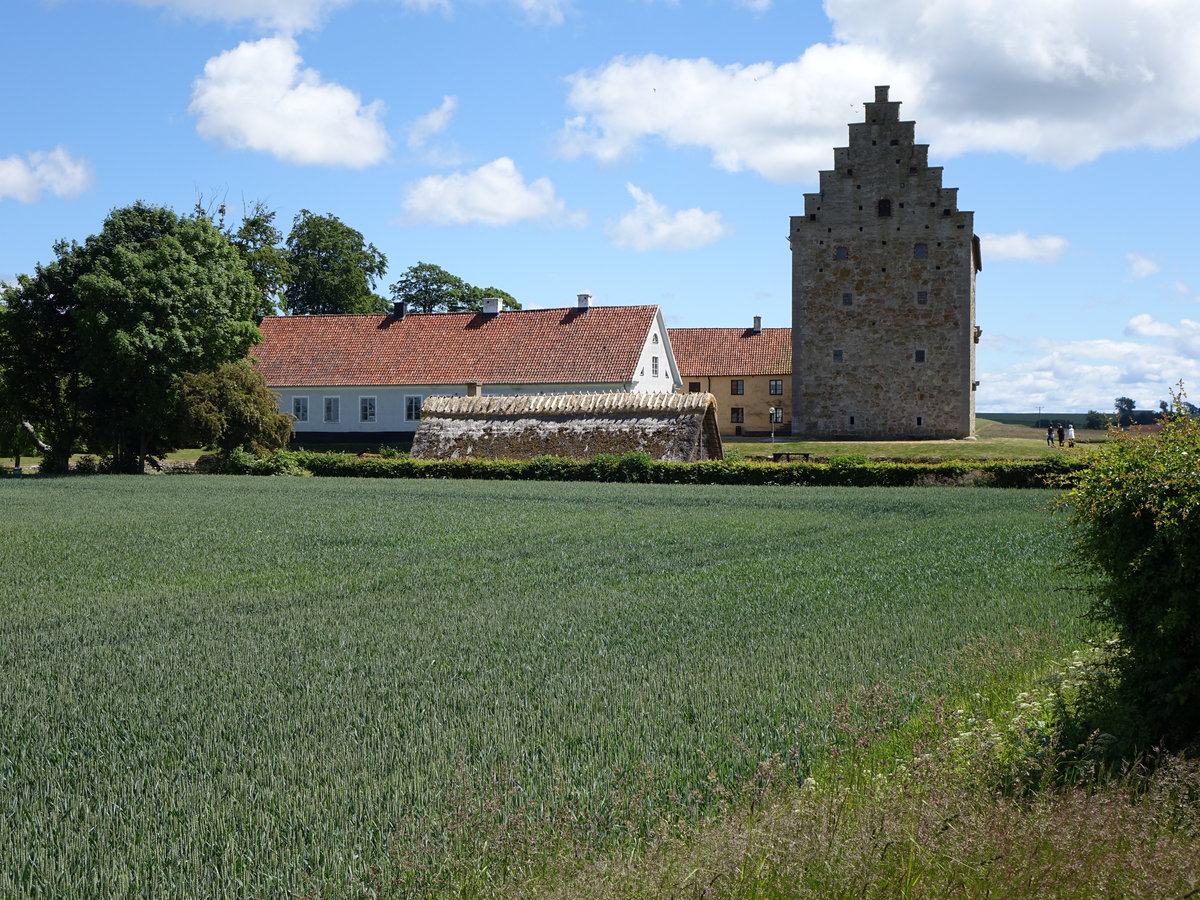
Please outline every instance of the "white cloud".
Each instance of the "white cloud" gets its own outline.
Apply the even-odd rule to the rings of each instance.
[[[425,161],[432,165],[451,166],[460,165],[463,161],[463,155],[452,142],[444,146],[429,146],[430,139],[444,132],[448,127],[458,105],[457,96],[445,95],[441,105],[415,120],[408,128],[407,144],[410,149],[420,154]]]
[[[983,260],[1018,260],[1042,263],[1055,262],[1067,248],[1068,242],[1065,238],[1054,235],[1046,235],[1031,237],[1022,231],[1007,235],[993,234],[984,234],[980,236]]]
[[[403,205],[405,222],[447,225],[481,224],[499,226],[529,220],[546,220],[571,224],[582,224],[582,213],[568,211],[564,201],[559,198],[551,181],[544,177],[527,184],[511,158],[501,157],[472,171],[422,178],[408,187]]]
[[[772,6],[773,0],[737,0],[738,5],[742,6],[755,12],[764,12]]]
[[[1114,397],[1123,396],[1134,398],[1140,408],[1154,408],[1181,379],[1188,385],[1200,384],[1200,322],[1182,318],[1178,323],[1161,322],[1146,313],[1133,317],[1124,328],[1128,340],[1056,341],[1044,338],[1029,342],[1010,340],[1008,350],[1023,343],[1031,359],[997,369],[980,368],[977,409],[995,411],[1029,411],[1040,405],[1053,412],[1095,409],[1103,411],[1112,409]]]
[[[635,207],[610,226],[608,232],[614,246],[642,251],[654,249],[670,249],[674,250],[693,249],[710,244],[730,233],[731,229],[721,221],[720,214],[695,208],[673,212],[649,194],[629,182],[626,187],[635,202]]]
[[[892,85],[892,98],[905,103],[902,114],[917,121],[921,138],[945,156],[973,150],[1000,151],[1062,166],[1075,165],[1117,148],[1176,146],[1200,137],[1200,54],[1200,22],[1192,0],[946,0],[826,0],[825,9],[833,23],[836,42],[811,46],[793,62],[722,66],[705,59],[670,59],[652,55],[616,58],[603,67],[571,76],[568,102],[574,112],[561,135],[565,153],[612,161],[630,153],[649,137],[673,146],[696,146],[710,151],[715,166],[731,171],[750,168],[776,181],[814,181],[817,170],[831,166],[831,147],[846,144],[846,122],[861,120],[861,104],[876,83]]]
[[[93,184],[94,177],[91,167],[85,160],[73,157],[60,145],[49,151],[34,151],[23,157],[15,155],[0,159],[0,201],[10,198],[26,203],[38,202],[45,191],[60,197],[70,197],[80,194]]]
[[[196,82],[188,110],[195,116],[198,134],[234,148],[264,151],[292,164],[363,168],[384,160],[390,139],[380,121],[384,108],[379,100],[363,106],[358,95],[338,84],[324,82],[314,69],[303,69],[295,40],[280,36],[244,43],[207,61],[203,75]]]
[[[1137,279],[1143,279],[1156,274],[1160,271],[1160,265],[1155,261],[1141,254],[1134,252],[1128,252],[1126,257],[1130,264],[1132,276]]]
[[[609,164],[633,152],[645,138],[655,137],[672,147],[699,146],[710,151],[714,167],[734,172],[750,168],[776,181],[813,180],[818,169],[831,166],[833,146],[845,144],[847,122],[862,115],[851,108],[862,99],[864,85],[905,82],[890,60],[872,49],[813,45],[798,61],[778,66],[768,63],[720,66],[708,59],[671,59],[655,55],[616,58],[599,70],[570,75],[569,104],[577,114],[567,122],[560,136],[560,146],[568,158],[587,154]]]
[[[524,13],[527,19],[532,22],[549,25],[559,25],[563,23],[566,13],[570,11],[572,7],[570,0],[511,0],[512,4]]]
[[[164,8],[179,14],[202,19],[231,22],[250,21],[264,27],[289,33],[293,33],[315,27],[323,21],[327,12],[350,3],[354,0],[133,0],[142,6]]]

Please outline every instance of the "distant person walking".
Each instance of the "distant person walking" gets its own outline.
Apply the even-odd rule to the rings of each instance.
[[[1064,447],[1065,433],[1064,426],[1060,423],[1057,426],[1057,439],[1059,448]]]
[[[1073,423],[1068,423],[1066,435],[1068,446],[1072,448],[1075,446],[1075,440],[1076,438]]]
[[[1052,424],[1047,425],[1046,441],[1047,445],[1052,447],[1054,444],[1054,428]]]

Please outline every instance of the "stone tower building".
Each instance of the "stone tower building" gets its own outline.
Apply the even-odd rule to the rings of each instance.
[[[834,148],[834,169],[820,172],[819,193],[805,194],[805,215],[791,217],[790,239],[793,265],[793,382],[792,433],[799,436],[875,439],[969,438],[974,432],[975,346],[979,333],[975,323],[975,274],[981,267],[979,243],[973,232],[973,213],[957,209],[957,189],[942,187],[942,168],[927,166],[927,145],[914,144],[914,122],[899,120],[899,102],[888,101],[888,86],[880,86],[865,107],[865,121],[849,125],[849,147]]]

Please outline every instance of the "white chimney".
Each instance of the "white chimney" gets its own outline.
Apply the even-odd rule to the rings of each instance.
[[[487,315],[495,315],[500,312],[501,304],[501,299],[496,297],[483,297],[483,313]]]
[[[592,296],[590,293],[581,293],[577,295],[577,307],[581,309],[586,309],[590,307]]]
[[[762,329],[762,316],[754,316],[753,321],[753,327],[752,329],[753,333],[761,333]]]

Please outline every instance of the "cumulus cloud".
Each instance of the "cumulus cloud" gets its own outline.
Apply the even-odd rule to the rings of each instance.
[[[1025,343],[1023,348],[1030,358],[1015,364],[995,369],[980,368],[977,409],[1001,411],[1029,410],[1039,405],[1055,411],[1098,409],[1109,410],[1117,396],[1131,396],[1141,408],[1154,408],[1160,400],[1168,399],[1170,389],[1182,379],[1186,384],[1200,384],[1200,322],[1182,318],[1178,323],[1162,322],[1145,313],[1131,318],[1124,330],[1127,340],[1054,341],[1044,338]],[[1008,350],[1023,343],[1012,339]]]
[[[1126,257],[1130,264],[1130,268],[1132,276],[1137,279],[1143,279],[1156,274],[1160,271],[1160,267],[1157,262],[1141,254],[1134,252],[1128,252]]]
[[[1007,235],[995,234],[984,234],[980,236],[984,260],[1018,260],[1042,263],[1055,262],[1067,248],[1068,242],[1065,238],[1054,235],[1046,235],[1031,237],[1022,231]]]
[[[721,221],[720,214],[695,208],[673,212],[646,192],[629,182],[626,188],[635,201],[635,207],[607,229],[614,246],[642,251],[654,249],[670,249],[674,250],[695,249],[712,243],[729,233],[731,229]]]
[[[74,157],[61,145],[49,151],[34,151],[22,157],[15,155],[0,159],[0,201],[11,198],[26,203],[38,202],[46,191],[58,197],[70,197],[80,194],[95,181],[91,167],[85,160]]]
[[[361,168],[378,163],[385,158],[391,140],[380,121],[384,108],[380,100],[364,105],[358,95],[341,85],[323,81],[314,69],[304,69],[295,40],[280,36],[244,43],[209,60],[194,87],[189,110],[195,118],[198,134],[233,148],[263,151],[292,164]]]
[[[567,121],[560,135],[560,146],[566,157],[589,155],[607,164],[633,153],[646,138],[655,138],[670,147],[700,146],[711,152],[714,167],[734,172],[750,168],[776,181],[814,180],[817,170],[832,165],[831,147],[846,143],[846,123],[862,114],[852,108],[862,97],[864,85],[906,82],[886,57],[870,48],[817,46],[809,47],[798,61],[776,66],[770,63],[721,66],[707,59],[672,59],[655,55],[616,58],[600,69],[570,75],[568,103],[577,114]]]
[[[546,220],[557,223],[582,224],[582,213],[569,211],[564,201],[558,197],[551,181],[544,177],[527,184],[512,159],[501,157],[472,171],[423,178],[408,186],[403,204],[404,221],[411,224],[424,223],[444,225],[480,224],[498,226],[529,220]]]
[[[232,22],[250,21],[264,27],[289,33],[293,33],[314,27],[321,23],[329,11],[348,4],[354,0],[133,0],[141,6],[166,9],[182,15],[208,20]]]
[[[611,161],[632,152],[648,139],[709,150],[715,166],[732,171],[752,169],[775,181],[814,181],[817,170],[831,166],[830,148],[846,143],[846,122],[861,120],[861,104],[875,84],[891,84],[893,98],[905,103],[903,114],[917,120],[921,137],[946,156],[973,150],[1001,151],[1066,168],[1118,148],[1176,146],[1200,137],[1200,53],[1200,17],[1194,16],[1190,0],[1038,0],[827,0],[824,7],[834,26],[835,41],[809,47],[795,62],[721,66],[705,59],[671,59],[657,56],[621,57],[570,77],[569,103],[573,112],[561,136],[565,153]]]

